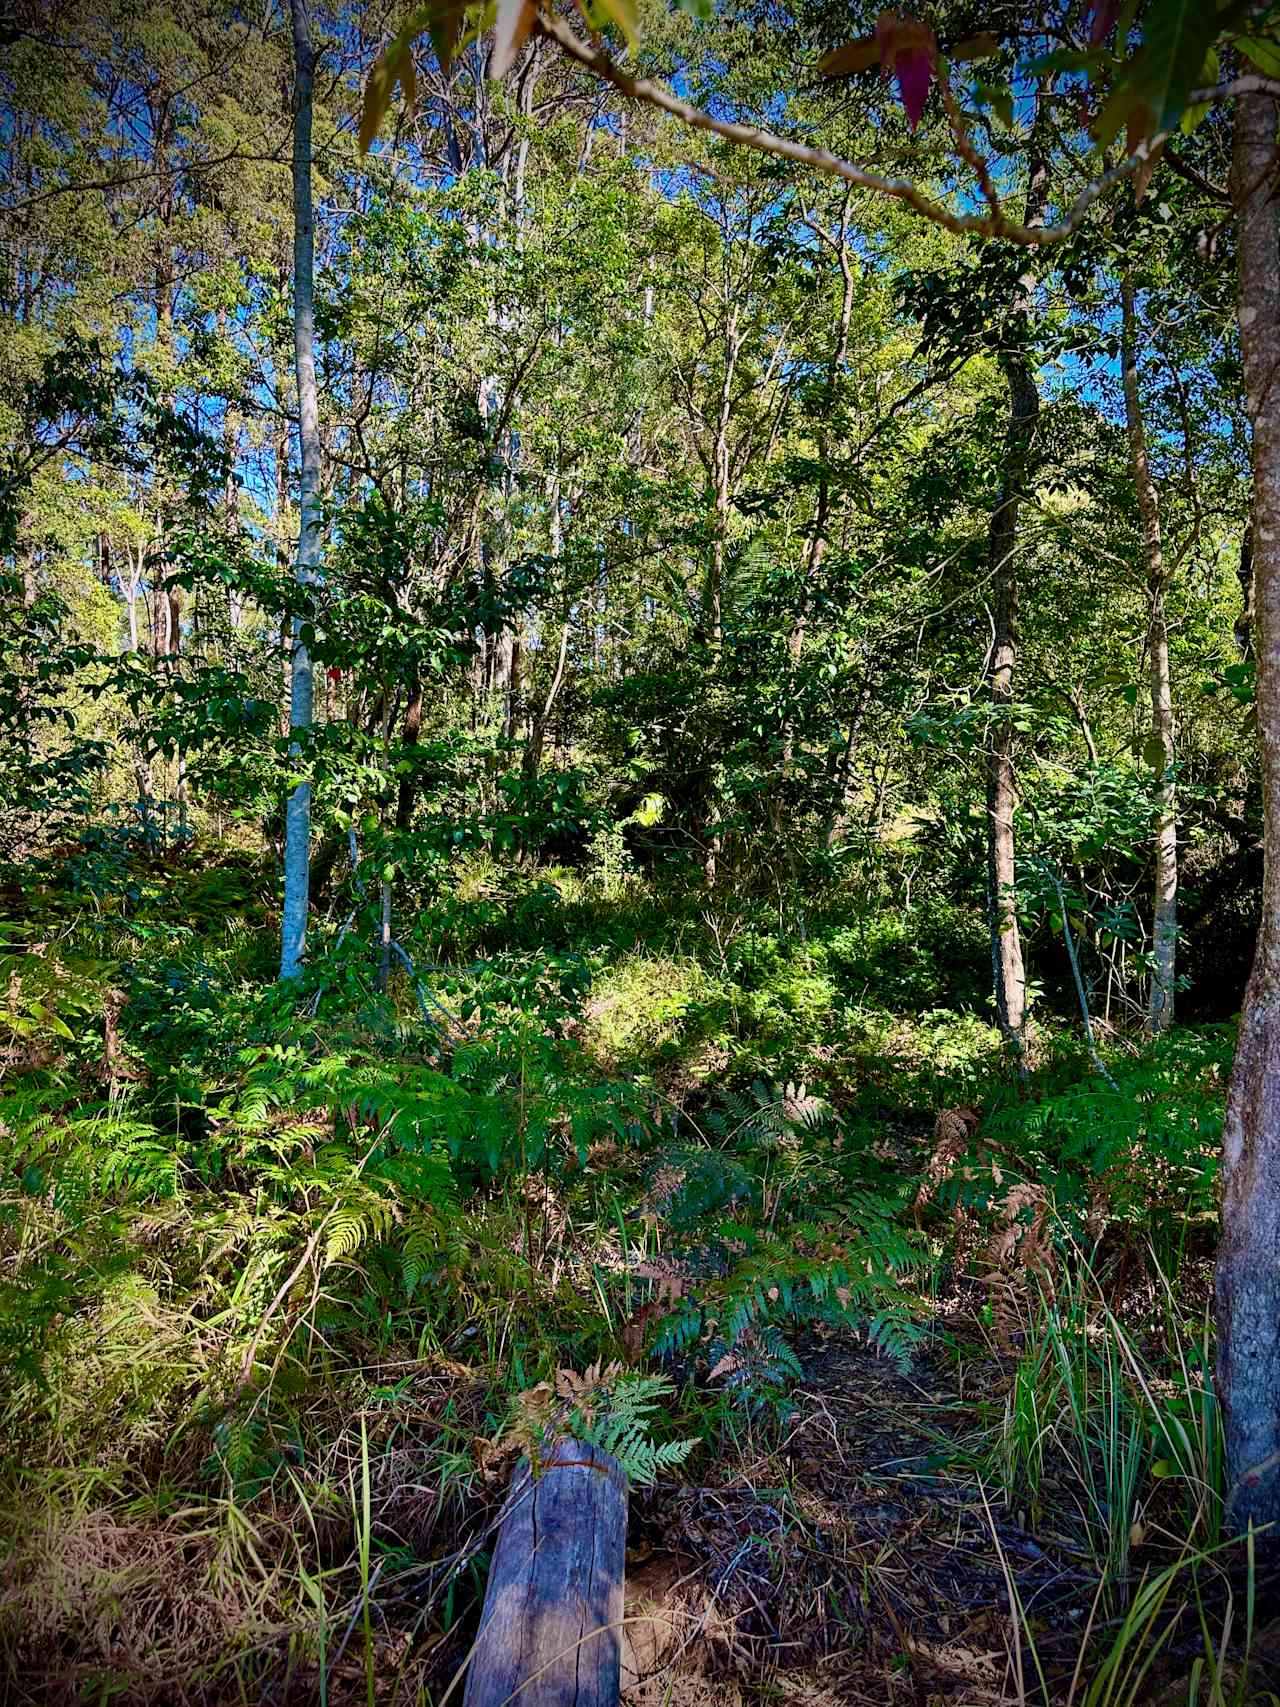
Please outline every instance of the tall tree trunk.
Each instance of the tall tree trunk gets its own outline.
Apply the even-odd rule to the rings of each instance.
[[[824,835],[824,846],[830,850],[838,846],[848,821],[853,801],[855,786],[853,769],[863,722],[871,692],[871,674],[869,670],[863,680],[837,766],[833,799]]]
[[[314,582],[321,551],[321,524],[318,506],[321,486],[320,446],[314,340],[314,245],[311,152],[314,57],[310,39],[309,0],[290,0],[295,67],[294,122],[292,165],[294,213],[294,323],[300,447],[300,522],[296,574],[300,586]],[[309,893],[311,785],[304,777],[289,796],[286,813],[284,892],[280,977],[285,980],[299,976],[305,951]],[[313,713],[313,675],[309,652],[301,637],[301,620],[295,617],[292,628],[290,730],[295,733],[310,729]],[[291,751],[300,756],[301,743],[294,741]]]
[[[1026,980],[1015,902],[1016,867],[1014,818],[1017,800],[1014,766],[1014,733],[1011,714],[1019,635],[1018,520],[1040,405],[1034,369],[1025,342],[1033,278],[1022,275],[1009,316],[1010,343],[1002,361],[1009,389],[1010,407],[999,498],[989,523],[988,556],[994,596],[994,634],[988,675],[992,722],[987,757],[987,878],[994,993],[998,1023],[1021,1074],[1026,1072]],[[1024,222],[1041,222],[1047,200],[1047,172],[1033,136]]]
[[[724,367],[717,403],[716,423],[711,450],[711,467],[714,503],[713,542],[703,601],[703,625],[706,638],[713,654],[718,656],[723,640],[723,607],[730,513],[733,490],[732,455],[729,435],[733,411],[733,387],[743,341],[739,326],[739,308],[735,301],[728,306],[725,332]]]
[[[1249,660],[1252,656],[1253,547],[1253,526],[1250,518],[1242,537],[1237,569],[1237,574],[1242,594],[1242,608],[1233,626],[1234,637],[1241,660]]]
[[[1266,92],[1237,96],[1231,189],[1238,223],[1238,313],[1252,445],[1254,602],[1253,617],[1257,718],[1261,755],[1265,852],[1261,922],[1253,969],[1246,991],[1224,1125],[1222,1231],[1216,1276],[1218,1394],[1223,1408],[1229,1520],[1238,1527],[1280,1519],[1280,242],[1274,184],[1278,105]]]
[[[847,359],[855,283],[847,239],[852,192],[845,194],[837,231],[831,234],[813,221],[811,228],[835,255],[842,279],[841,300],[828,367],[826,392],[816,430],[818,481],[813,527],[797,604],[787,643],[792,683],[796,685],[804,647],[809,603],[815,592],[827,548],[831,514],[829,417],[835,406],[837,385]],[[794,721],[789,709],[784,718],[781,747],[780,789],[776,791],[773,806],[774,831],[781,831],[785,807],[784,797],[794,755]],[[857,739],[851,726],[848,754]],[[833,845],[829,828],[827,846]],[[860,723],[860,711],[854,721]]]
[[[154,283],[156,342],[161,358],[161,395],[168,404],[174,400],[176,353],[174,331],[175,262],[171,231],[174,215],[174,194],[168,168],[175,130],[172,98],[162,84],[156,91],[152,114],[154,132],[153,163],[161,185]],[[159,492],[157,502],[156,582],[153,603],[153,651],[155,658],[177,658],[181,650],[181,591],[171,580],[167,551],[173,491],[166,485]]]
[[[1138,383],[1136,304],[1131,272],[1126,269],[1121,280],[1122,318],[1122,375],[1127,434],[1141,525],[1148,598],[1147,644],[1151,717],[1152,760],[1159,745],[1159,804],[1154,834],[1153,960],[1147,1024],[1151,1034],[1159,1034],[1173,1021],[1176,971],[1178,867],[1174,765],[1174,735],[1166,605],[1169,576],[1164,554],[1158,491],[1151,471]]]
[[[572,601],[566,596],[566,606],[555,664],[549,686],[541,705],[530,704],[528,734],[522,758],[523,775],[531,779],[537,778],[540,770],[547,732],[565,679],[570,629],[572,617]],[[562,554],[563,540],[560,481],[558,477],[547,482],[548,531],[551,556],[558,561]]]
[[[407,757],[408,751],[416,747],[420,739],[424,706],[424,694],[421,680],[415,677],[410,683],[401,736],[402,757]],[[398,785],[395,824],[397,832],[407,832],[410,827],[417,788],[412,762],[408,762],[400,777]]]
[[[290,565],[292,528],[285,524],[288,515],[289,459],[289,425],[283,372],[277,371],[276,386],[279,416],[274,448],[275,494],[275,548],[276,562],[282,578]],[[288,619],[282,616],[279,631],[281,680],[284,691],[280,712],[280,727],[282,735],[288,732],[288,709],[292,696],[292,675],[291,648]],[[282,267],[278,280],[281,297],[285,295],[288,282],[287,271]]]
[[[525,669],[524,644],[521,619],[516,617],[516,625],[511,632],[510,655],[504,723],[504,735],[508,743],[514,745],[520,738],[524,725],[524,675]]]
[[[725,365],[720,388],[710,462],[714,500],[714,534],[703,598],[702,626],[711,654],[711,669],[718,669],[724,636],[724,602],[729,526],[733,488],[733,460],[729,434],[733,411],[733,384],[744,339],[739,330],[739,309],[736,300],[728,307],[725,335]],[[708,809],[703,861],[704,881],[708,889],[715,888],[724,841],[719,792],[713,787]]]
[[[535,779],[540,771],[546,736],[565,677],[571,618],[567,615],[562,625],[556,660],[550,684],[541,706],[532,709],[529,732],[522,759],[523,774],[530,779]]]

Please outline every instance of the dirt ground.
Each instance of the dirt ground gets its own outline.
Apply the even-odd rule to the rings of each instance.
[[[997,1364],[966,1367],[964,1391],[956,1374],[920,1358],[909,1376],[858,1344],[836,1342],[811,1347],[783,1445],[721,1486],[666,1487],[632,1496],[623,1697],[631,1707],[742,1707],[755,1702],[983,1707],[1040,1699],[1037,1664],[1050,1700],[1067,1701],[1099,1580],[1074,1530],[1070,1488],[1050,1489],[1050,1505],[1034,1528],[957,1465],[979,1399],[999,1400],[1002,1377]],[[1146,1700],[1186,1701],[1179,1687],[1197,1650],[1191,1628],[1172,1635]],[[1280,1644],[1267,1629],[1254,1649],[1253,1689],[1280,1688]],[[1033,1635],[1035,1654],[1017,1640],[1010,1609],[1014,1594]],[[1105,1642],[1109,1619],[1094,1612],[1094,1637]],[[1276,1592],[1269,1578],[1260,1584],[1259,1613]]]

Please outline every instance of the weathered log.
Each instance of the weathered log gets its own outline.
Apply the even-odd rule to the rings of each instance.
[[[616,1461],[598,1448],[567,1439],[544,1452],[537,1477],[525,1459],[517,1466],[503,1511],[478,1636],[467,1680],[463,1707],[617,1707],[620,1687],[620,1630],[623,1608],[628,1480]]]

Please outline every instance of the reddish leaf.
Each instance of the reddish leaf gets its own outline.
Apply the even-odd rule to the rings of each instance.
[[[937,45],[933,32],[927,24],[887,11],[881,14],[877,22],[875,39],[879,48],[882,71],[886,77],[893,74],[896,78],[911,129],[915,130],[926,104],[937,61]]]
[[[360,154],[368,153],[389,105],[398,74],[388,62],[388,55],[384,52],[375,62],[366,85],[358,141]]]
[[[416,112],[417,102],[417,84],[411,46],[407,48],[399,67],[399,79],[403,97],[406,118],[412,118]]]
[[[464,14],[466,9],[465,0],[446,0],[445,4],[431,7],[428,28],[432,45],[442,69],[447,73],[451,66],[453,53],[461,33]]]
[[[927,104],[934,68],[932,56],[922,48],[899,52],[896,57],[894,69],[910,128],[914,132]]]
[[[1141,205],[1152,177],[1159,163],[1164,147],[1163,141],[1135,169],[1133,180],[1136,204]],[[1150,130],[1147,109],[1139,108],[1131,116],[1127,130],[1126,153],[1133,154]]]
[[[1119,82],[1108,97],[1093,120],[1092,133],[1101,146],[1105,147],[1117,136],[1122,128],[1139,123],[1144,127],[1141,134],[1149,134],[1154,127],[1154,115],[1141,99],[1130,78]]]
[[[438,0],[432,0],[432,4],[418,9],[407,18],[397,35],[374,63],[366,86],[359,135],[360,154],[367,153],[389,108],[396,83],[401,86],[407,116],[412,114],[416,105],[417,91],[412,52],[415,39],[425,26],[431,28],[434,39],[441,8]]]

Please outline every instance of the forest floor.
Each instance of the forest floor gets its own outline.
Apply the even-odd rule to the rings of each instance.
[[[975,1707],[1081,1699],[1090,1677],[1081,1655],[1090,1635],[1105,1649],[1107,1632],[1124,1622],[1098,1601],[1099,1577],[1079,1539],[1080,1511],[1068,1478],[1044,1494],[1037,1513],[1012,1512],[989,1482],[961,1468],[964,1438],[1008,1379],[997,1363],[976,1362],[958,1374],[926,1359],[908,1377],[856,1344],[812,1346],[790,1427],[775,1455],[743,1463],[720,1485],[664,1489],[635,1500],[633,1530],[641,1563],[631,1571],[627,1614],[654,1618],[633,1640],[624,1699],[639,1706],[705,1702],[731,1707],[757,1701]],[[1204,1652],[1190,1595],[1136,1701],[1186,1701],[1185,1682]],[[1260,1632],[1252,1643],[1248,1700],[1280,1687],[1280,1622]],[[1256,1579],[1257,1609],[1279,1609],[1280,1570]],[[1205,1590],[1201,1605],[1229,1593],[1229,1575]],[[1155,1546],[1144,1570],[1158,1573],[1164,1557]],[[1229,1689],[1240,1675],[1229,1664],[1223,1678]]]
[[[1108,1034],[1109,1084],[1047,1008],[1030,1094],[1011,1084],[985,1008],[982,920],[948,902],[899,911],[852,889],[785,911],[775,897],[686,895],[538,870],[469,869],[428,917],[435,939],[414,945],[447,1023],[426,1025],[407,985],[379,997],[363,950],[325,963],[303,1018],[270,980],[269,873],[235,855],[224,866],[164,864],[126,914],[45,893],[13,902],[65,913],[54,946],[10,955],[10,1008],[37,975],[0,1095],[8,1167],[0,1200],[4,1461],[0,1498],[0,1695],[21,1707],[444,1706],[473,1642],[496,1515],[531,1410],[552,1392],[656,1380],[661,1403],[632,1438],[626,1698],[637,1707],[847,1702],[912,1707],[1275,1707],[1272,1570],[1223,1540],[1220,1450],[1205,1315],[1213,1236],[1213,1178],[1230,1028],[1184,1027],[1154,1047]],[[104,1059],[104,987],[119,1034]]]

